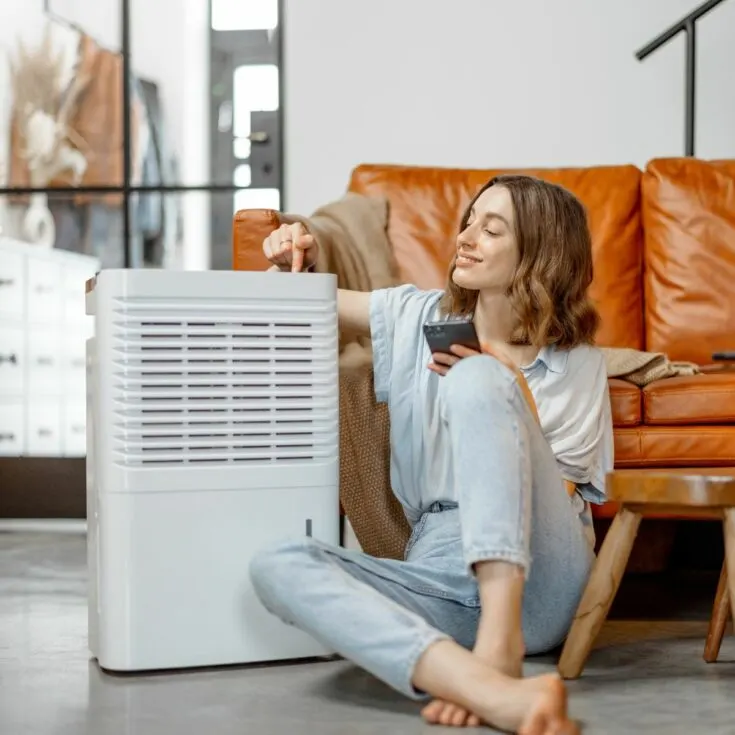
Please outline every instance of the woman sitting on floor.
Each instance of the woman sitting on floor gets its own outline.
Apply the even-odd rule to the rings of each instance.
[[[577,732],[567,715],[565,687],[555,674],[522,679],[523,655],[551,650],[564,640],[592,567],[594,538],[589,502],[603,502],[604,476],[613,463],[612,424],[605,366],[600,352],[592,346],[599,318],[587,295],[593,273],[590,235],[583,206],[567,190],[531,177],[507,174],[490,180],[470,203],[463,217],[446,291],[422,291],[409,285],[367,293],[339,291],[338,318],[344,330],[372,336],[376,398],[388,403],[391,422],[391,481],[413,529],[403,561],[383,559],[305,539],[262,552],[252,561],[251,576],[260,599],[270,611],[412,698],[434,698],[422,711],[427,721],[456,726],[486,724],[530,735],[554,735]],[[299,223],[277,229],[264,243],[264,252],[277,270],[299,271],[316,263],[317,244]],[[424,323],[454,317],[472,318],[483,352],[455,345],[449,354],[431,354],[423,334]]]

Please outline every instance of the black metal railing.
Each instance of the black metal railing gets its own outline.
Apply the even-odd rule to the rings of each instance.
[[[683,31],[686,35],[685,90],[685,156],[694,156],[695,144],[696,82],[696,22],[725,0],[709,0],[655,38],[635,54],[637,59],[641,61]]]

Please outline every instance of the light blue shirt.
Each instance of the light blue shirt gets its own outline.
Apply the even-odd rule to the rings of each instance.
[[[421,291],[412,285],[373,291],[370,302],[370,315],[376,399],[388,403],[391,423],[391,480],[393,489],[412,524],[435,501],[457,501],[457,489],[453,487],[452,457],[446,432],[439,417],[437,393],[441,377],[427,369],[431,356],[423,334],[423,323],[439,319],[438,307],[443,291]],[[612,469],[614,455],[612,421],[606,369],[601,351],[591,346],[582,345],[568,350],[545,346],[532,363],[521,368],[536,402],[542,430],[555,456],[562,477],[577,484],[582,512],[587,502],[604,503],[605,475]]]

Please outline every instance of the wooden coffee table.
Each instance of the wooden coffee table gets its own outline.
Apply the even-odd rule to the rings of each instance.
[[[559,673],[566,679],[576,679],[581,673],[595,639],[604,623],[623,576],[641,520],[646,516],[697,519],[723,519],[725,558],[703,657],[708,661],[716,660],[729,612],[735,613],[735,468],[673,470],[618,470],[607,476],[607,494],[610,501],[618,503],[619,508],[601,548],[565,644],[559,663]]]

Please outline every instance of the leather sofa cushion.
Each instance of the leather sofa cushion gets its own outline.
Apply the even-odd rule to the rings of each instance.
[[[735,372],[708,373],[694,376],[671,378],[654,382],[643,389],[643,422],[647,425],[672,426],[682,425],[735,423]]]
[[[622,427],[614,429],[615,451],[615,465],[620,468],[631,467],[714,467],[735,465],[735,425],[650,426],[642,425],[638,427]]]
[[[647,350],[665,352],[673,360],[688,360],[701,364],[710,362],[714,351],[735,349],[735,181],[735,161],[707,162],[688,158],[652,160],[643,175],[642,190],[645,272],[645,324]]]
[[[641,390],[631,383],[618,379],[610,379],[609,384],[613,423],[614,427],[637,426],[642,423],[642,401]]]
[[[597,342],[602,345],[643,348],[642,261],[642,238],[640,222],[640,171],[633,166],[590,168],[522,171],[564,186],[577,195],[587,208],[594,245],[595,275],[592,292],[602,317],[602,326]],[[404,280],[425,288],[444,287],[462,213],[472,196],[489,178],[502,172],[498,170],[473,170],[374,165],[363,165],[354,170],[349,189],[358,193],[386,197],[390,204],[389,233]]]

